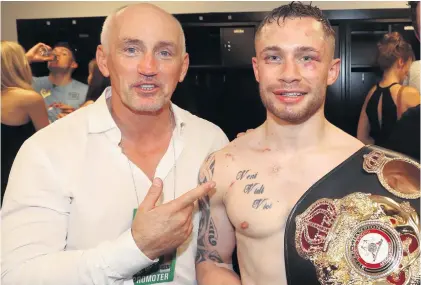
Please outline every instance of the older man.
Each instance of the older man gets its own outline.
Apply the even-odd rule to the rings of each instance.
[[[150,4],[136,4],[121,9],[109,16],[104,23],[100,45],[97,50],[97,61],[102,73],[111,78],[112,86],[92,105],[70,115],[29,139],[20,150],[12,169],[2,211],[2,284],[80,284],[146,284],[166,282],[170,284],[195,284],[194,256],[196,251],[197,228],[199,219],[195,201],[213,187],[212,182],[185,193],[196,186],[199,168],[206,156],[222,147],[229,141],[218,127],[189,113],[172,104],[170,100],[178,82],[183,80],[189,66],[189,58],[184,45],[184,35],[180,24],[173,16]]]

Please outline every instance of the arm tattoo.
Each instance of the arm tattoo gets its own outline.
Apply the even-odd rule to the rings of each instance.
[[[209,195],[207,195],[198,200],[199,204],[199,208],[201,213],[201,217],[199,227],[197,245],[196,264],[200,263],[204,261],[209,260],[214,262],[223,263],[223,261],[219,254],[216,250],[210,251],[206,245],[211,246],[217,246],[218,240],[218,234],[217,229],[213,220],[210,214],[210,200]],[[215,163],[215,159],[214,154],[211,154],[206,160],[204,165],[201,170],[198,180],[199,184],[202,184],[212,180],[214,172]]]
[[[215,162],[215,158],[214,153],[213,153],[209,155],[205,161],[204,165],[203,165],[199,174],[198,180],[198,184],[200,185],[212,180],[214,172]]]

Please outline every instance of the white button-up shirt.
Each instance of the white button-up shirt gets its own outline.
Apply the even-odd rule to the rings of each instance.
[[[17,156],[11,171],[2,209],[2,258],[1,262],[2,284],[18,285],[23,284],[32,285],[133,284],[131,276],[154,262],[145,256],[135,244],[130,230],[134,209],[138,208],[137,199],[141,202],[152,183],[146,175],[123,154],[119,146],[121,134],[109,111],[107,100],[112,94],[109,87],[94,104],[79,110],[41,130],[25,142]],[[171,200],[196,187],[198,174],[201,164],[209,154],[225,146],[229,141],[220,128],[172,104],[176,125],[169,148],[159,163],[155,175],[164,181],[163,203]],[[195,284],[195,260],[199,213],[196,206],[193,219],[194,229],[190,238],[178,248],[174,281],[166,284],[188,285]]]

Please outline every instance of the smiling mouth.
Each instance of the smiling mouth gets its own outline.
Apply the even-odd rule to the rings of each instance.
[[[135,87],[142,89],[141,90],[147,91],[151,91],[159,86],[152,84],[142,84]]]
[[[156,91],[159,87],[158,85],[152,84],[138,84],[133,86],[134,88],[142,92],[148,93]]]
[[[306,94],[307,93],[297,92],[283,92],[279,94],[276,95],[287,97],[291,97],[292,98],[302,96]]]

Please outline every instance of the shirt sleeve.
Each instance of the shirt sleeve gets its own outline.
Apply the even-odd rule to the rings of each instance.
[[[35,91],[39,93],[41,88],[40,87],[40,78],[33,76],[32,79],[32,87],[33,87]]]
[[[134,274],[154,263],[138,249],[131,234],[131,228],[124,232],[115,240],[105,241],[93,248],[82,250],[66,250],[67,227],[71,213],[71,202],[72,198],[61,189],[59,176],[54,169],[48,156],[29,140],[21,148],[16,158],[11,171],[2,209],[2,239],[1,280],[3,285],[31,285],[35,284],[54,285],[64,285],[123,284],[125,280],[131,279]]]

